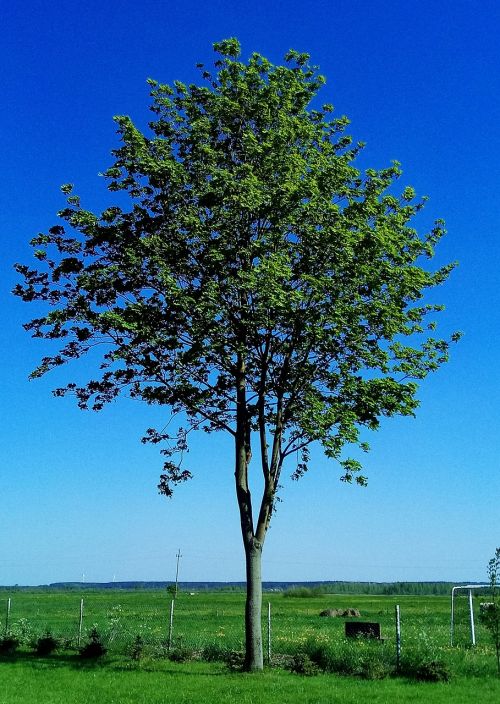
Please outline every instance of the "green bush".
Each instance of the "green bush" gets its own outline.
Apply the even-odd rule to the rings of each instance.
[[[106,654],[107,650],[105,646],[103,645],[101,637],[96,628],[94,627],[90,632],[88,641],[79,651],[80,657],[84,659],[96,659]]]
[[[389,677],[393,672],[393,668],[383,659],[377,659],[371,658],[361,662],[360,668],[357,673],[361,678],[369,680],[380,680]]]
[[[243,652],[233,650],[229,650],[224,660],[225,663],[229,670],[236,672],[243,670],[244,665],[245,657]]]
[[[432,661],[423,662],[415,669],[415,679],[423,681],[436,682],[449,682],[451,675],[448,665],[444,661],[436,660],[430,660]]]
[[[319,642],[311,638],[301,648],[299,652],[307,656],[310,660],[320,671],[358,677],[372,680],[385,678],[392,674],[394,668],[392,654],[382,643],[368,641],[364,639],[350,640],[343,640],[335,643]]]
[[[19,645],[27,646],[33,644],[36,640],[36,634],[30,622],[25,617],[13,622],[9,629],[9,635],[13,637],[19,641]]]
[[[230,652],[228,647],[216,642],[207,644],[202,650],[201,653],[201,659],[207,662],[225,662]]]
[[[181,663],[186,662],[194,658],[194,650],[183,645],[178,645],[168,651],[168,659],[174,662]]]
[[[311,676],[318,674],[319,670],[318,665],[305,653],[296,653],[292,658],[289,664],[288,668],[290,671],[300,675]]]
[[[34,648],[34,652],[39,656],[46,656],[54,652],[59,646],[59,641],[55,638],[52,635],[48,630],[44,636],[40,637],[35,641]]]
[[[500,582],[500,547],[498,547],[493,558],[488,562],[488,576],[490,584],[490,596],[491,602],[484,604],[481,610],[481,620],[484,626],[489,630],[495,650],[497,665],[497,673],[500,678],[500,604],[499,600]]]
[[[326,671],[331,671],[332,659],[332,654],[331,649],[328,644],[318,642],[313,639],[309,639],[296,655],[302,654],[307,656],[310,660],[319,670]]]
[[[451,678],[451,672],[449,664],[442,659],[432,658],[423,658],[417,653],[409,652],[402,661],[399,671],[400,674],[410,679],[432,682],[448,682]]]
[[[143,638],[139,635],[137,635],[131,645],[129,650],[129,654],[131,659],[138,662],[142,658],[144,650],[144,643]]]
[[[20,643],[19,639],[13,636],[6,635],[0,639],[0,655],[14,655]]]

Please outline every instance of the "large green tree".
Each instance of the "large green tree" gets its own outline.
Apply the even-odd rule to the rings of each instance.
[[[447,358],[448,342],[432,338],[434,323],[427,318],[440,307],[423,302],[425,291],[445,281],[451,266],[432,271],[416,262],[430,257],[444,230],[441,221],[422,237],[408,224],[424,204],[408,186],[398,196],[393,182],[400,176],[399,164],[362,174],[352,165],[362,145],[354,145],[345,133],[347,118],[333,116],[331,105],[310,106],[324,80],[306,55],[291,50],[280,67],[256,53],[242,63],[238,41],[232,38],[213,45],[218,55],[212,72],[200,65],[204,85],[163,85],[150,80],[153,118],[148,137],[127,117],[116,117],[122,145],[113,152],[115,163],[105,172],[109,190],[128,195],[127,208],[115,204],[98,214],[82,208],[70,185],[63,186],[68,205],[58,214],[64,223],[33,239],[38,268],[16,265],[25,281],[14,290],[23,300],[49,303],[48,313],[25,325],[35,337],[63,340],[59,353],[44,358],[33,377],[85,354],[102,342],[108,345],[96,377],[83,386],[70,383],[55,395],[75,394],[80,407],[98,409],[121,393],[185,414],[182,428],[172,436],[149,429],[144,440],[165,443],[166,460],[159,487],[169,497],[174,485],[191,477],[175,460],[192,430],[224,431],[234,439],[234,477],[246,563],[246,668],[262,669],[261,606],[261,557],[286,457],[298,455],[293,478],[307,472],[310,443],[320,442],[326,455],[342,465],[342,480],[365,483],[359,462],[342,454],[345,445],[367,448],[359,431],[378,428],[381,416],[412,415],[417,407],[417,383]],[[263,475],[263,495],[252,498],[249,482],[251,464]]]

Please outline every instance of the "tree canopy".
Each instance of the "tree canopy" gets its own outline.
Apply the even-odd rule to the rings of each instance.
[[[63,222],[32,240],[40,267],[16,266],[25,281],[14,290],[23,300],[47,302],[49,312],[25,325],[35,337],[62,340],[60,351],[44,358],[32,376],[40,376],[104,343],[108,346],[97,375],[82,386],[72,383],[54,393],[75,395],[81,407],[98,410],[122,392],[183,414],[182,426],[174,433],[148,429],[144,440],[167,443],[159,490],[170,497],[174,485],[191,477],[174,456],[186,449],[190,431],[225,431],[234,437],[236,486],[245,550],[261,549],[274,506],[284,461],[289,455],[299,453],[292,474],[297,479],[308,469],[310,443],[319,441],[326,455],[342,464],[342,480],[366,483],[358,461],[341,454],[346,445],[368,449],[361,430],[378,428],[382,416],[413,415],[417,406],[417,383],[447,359],[449,341],[435,338],[433,314],[442,307],[426,302],[425,292],[446,280],[453,264],[432,271],[423,264],[445,231],[441,220],[430,231],[421,236],[410,222],[425,204],[410,187],[396,191],[399,164],[362,173],[352,164],[363,146],[346,135],[347,118],[335,116],[332,105],[316,106],[316,94],[325,81],[307,55],[289,50],[281,67],[255,53],[241,62],[239,42],[232,38],[213,45],[218,55],[212,72],[199,65],[205,83],[164,85],[150,79],[153,119],[147,136],[127,116],[116,117],[121,144],[113,153],[115,162],[105,173],[109,191],[125,193],[130,206],[112,205],[97,215],[82,207],[70,184],[62,187],[68,205],[58,214]],[[265,489],[254,516],[247,473],[255,449]]]

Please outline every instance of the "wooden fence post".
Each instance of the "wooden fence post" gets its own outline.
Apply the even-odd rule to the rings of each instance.
[[[396,668],[398,672],[400,670],[401,648],[401,635],[400,612],[400,606],[396,605],[395,609],[396,623]]]

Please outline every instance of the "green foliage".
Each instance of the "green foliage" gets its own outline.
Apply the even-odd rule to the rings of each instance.
[[[225,645],[218,642],[211,642],[204,646],[201,652],[201,659],[208,662],[226,662],[230,656],[231,650]]]
[[[305,653],[298,653],[293,656],[289,664],[288,668],[290,671],[300,675],[311,676],[318,674],[319,669],[316,663],[312,661],[310,657]]]
[[[239,672],[244,669],[245,659],[245,655],[242,651],[230,650],[229,649],[224,660],[225,664],[230,671],[235,672]]]
[[[90,631],[88,641],[84,646],[80,648],[79,652],[81,659],[96,659],[105,655],[108,649],[103,645],[101,636],[95,627]]]
[[[57,650],[60,644],[58,639],[53,636],[50,631],[46,631],[44,635],[38,638],[35,643],[34,652],[39,656],[45,656],[50,654]]]
[[[500,677],[500,601],[498,592],[500,587],[500,547],[496,549],[494,557],[488,562],[488,576],[490,584],[490,602],[483,605],[480,612],[480,619],[482,623],[489,631],[495,648],[496,655],[498,676]]]
[[[6,635],[0,638],[0,655],[5,655],[9,656],[14,655],[21,642],[14,636],[10,635]]]
[[[311,638],[304,643],[299,652],[306,656],[320,671],[358,677],[364,679],[382,679],[390,675],[394,670],[393,653],[380,642],[369,642],[364,639],[352,640],[342,639],[334,643]]]
[[[406,674],[413,674],[416,680],[435,682],[447,682],[451,679],[451,674],[448,666],[444,661],[434,660],[422,662],[414,671]]]
[[[144,640],[140,635],[136,635],[136,636],[130,648],[130,655],[131,659],[137,662],[142,658],[144,651]]]
[[[164,85],[150,79],[153,119],[150,135],[143,135],[128,116],[115,118],[123,145],[114,151],[115,162],[105,173],[110,191],[123,191],[131,198],[128,211],[114,204],[97,215],[83,208],[70,183],[61,187],[69,201],[59,214],[66,226],[58,224],[32,241],[43,270],[16,265],[25,282],[14,290],[24,301],[45,301],[53,310],[25,325],[34,336],[65,341],[59,353],[44,358],[33,377],[85,354],[100,341],[109,345],[100,376],[81,387],[71,382],[55,394],[75,394],[81,407],[99,409],[125,389],[134,397],[187,412],[188,427],[173,435],[148,430],[147,441],[171,443],[164,454],[185,450],[188,429],[225,430],[237,436],[238,422],[242,422],[247,449],[254,430],[259,438],[267,481],[263,515],[268,522],[285,458],[302,452],[293,477],[298,478],[309,468],[307,446],[316,440],[343,468],[343,480],[365,483],[358,460],[340,457],[344,444],[359,442],[360,428],[378,428],[380,417],[415,413],[417,383],[447,359],[448,343],[425,335],[428,317],[441,307],[421,302],[426,290],[444,282],[452,265],[430,272],[416,262],[431,256],[444,231],[441,220],[423,237],[409,223],[424,205],[407,186],[396,196],[394,185],[401,172],[398,164],[362,173],[352,165],[360,149],[345,133],[347,118],[331,116],[332,106],[315,109],[309,105],[325,81],[307,55],[291,50],[280,67],[255,52],[246,63],[239,60],[240,44],[233,38],[216,43],[215,73],[201,67],[205,85]],[[169,496],[174,485],[189,478],[189,472],[167,458],[159,489]],[[244,389],[244,414],[237,415],[237,389]],[[277,442],[265,459],[269,429]],[[402,340],[413,337],[413,347]]]
[[[420,649],[411,647],[405,650],[405,654],[401,661],[400,667],[398,673],[399,674],[410,679],[433,682],[448,682],[452,676],[450,664],[442,657],[436,657],[430,652],[424,652]]]
[[[111,606],[106,615],[105,639],[108,645],[114,641],[123,628],[122,619],[122,608],[120,604]]]
[[[182,644],[178,644],[174,647],[168,651],[168,659],[174,662],[179,662],[177,663],[186,662],[192,660],[195,654],[194,650]]]
[[[396,674],[393,646],[378,642],[371,642],[364,639],[350,640],[342,639],[335,642],[311,638],[304,643],[293,657],[289,667],[300,674],[313,674],[313,670],[343,675],[372,680],[379,680]],[[431,649],[427,650],[408,642],[405,646],[405,655],[397,674],[412,679],[424,681],[449,681],[451,674],[450,664],[444,659],[436,657]],[[301,668],[308,669],[311,662],[311,672],[301,672]]]
[[[20,645],[26,646],[29,645],[35,641],[37,637],[32,623],[26,618],[20,618],[12,623],[9,628],[9,634],[13,636],[18,640]]]
[[[358,674],[360,678],[368,680],[381,680],[386,678],[393,674],[394,670],[392,664],[382,659],[371,658],[362,662]]]

